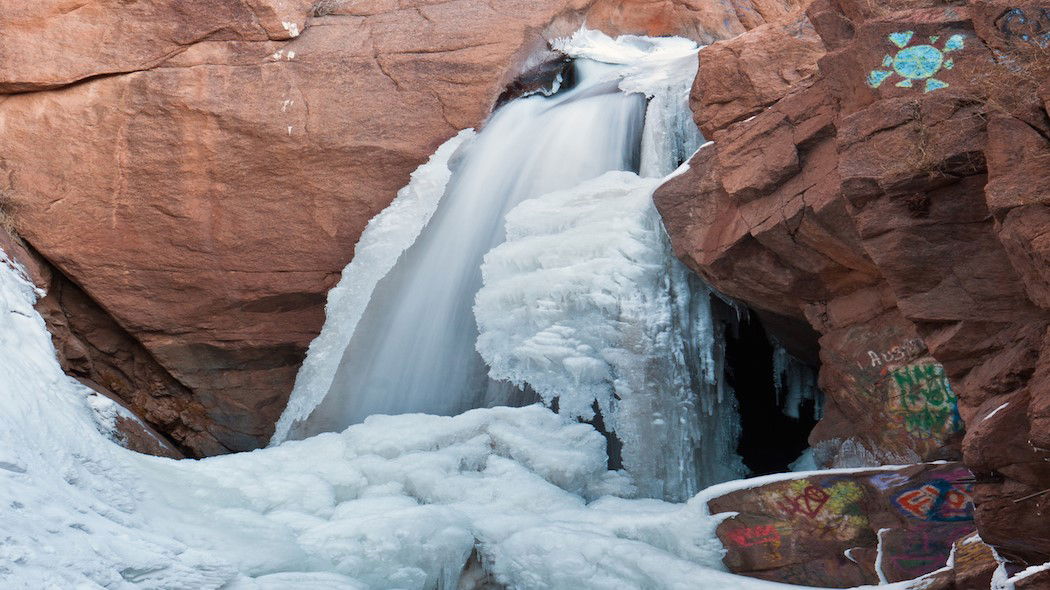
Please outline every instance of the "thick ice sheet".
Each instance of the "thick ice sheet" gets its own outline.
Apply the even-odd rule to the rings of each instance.
[[[712,532],[718,521],[706,513],[705,494],[682,504],[617,497],[632,494],[632,484],[622,473],[605,471],[604,439],[589,426],[569,423],[540,406],[475,410],[456,417],[413,415],[372,418],[341,433],[331,433],[258,451],[196,461],[180,461],[137,455],[107,440],[106,417],[93,412],[90,392],[62,373],[43,321],[31,306],[37,294],[23,276],[0,253],[0,487],[0,586],[6,589],[83,588],[229,589],[234,590],[451,589],[470,552],[476,547],[488,569],[512,589],[764,590],[784,587],[719,572],[721,549]],[[746,481],[718,487],[712,494],[752,484]]]

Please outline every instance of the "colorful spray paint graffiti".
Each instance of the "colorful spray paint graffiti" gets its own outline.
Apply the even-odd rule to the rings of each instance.
[[[719,534],[727,550],[725,561],[732,571],[778,581],[818,586],[849,583],[857,585],[875,583],[874,570],[878,570],[891,582],[913,579],[943,567],[956,540],[973,533],[973,474],[961,464],[918,465],[898,470],[815,476],[738,491],[710,503],[713,512],[732,510],[740,513],[719,526]]]
[[[972,521],[974,507],[972,495],[972,485],[955,483],[942,479],[937,479],[929,482],[918,488],[901,493],[894,500],[901,512],[911,517],[927,521],[940,522],[951,522]]]
[[[889,401],[891,413],[897,415],[908,433],[919,438],[944,438],[962,430],[963,426],[957,407],[957,398],[952,390],[941,365],[934,363],[923,363],[904,366],[893,371],[890,375],[897,392],[891,391]]]
[[[880,367],[886,364],[905,362],[915,358],[920,355],[926,350],[926,346],[923,340],[919,338],[915,338],[902,343],[880,353],[873,350],[866,351],[872,367]]]
[[[806,479],[792,481],[778,493],[773,503],[792,529],[816,538],[827,539],[847,540],[855,538],[860,530],[868,526],[867,518],[861,504],[865,492],[858,483],[851,481],[842,481],[823,486],[813,484]]]
[[[749,527],[742,527],[738,529],[727,531],[726,534],[730,541],[741,547],[751,547],[768,544],[774,545],[778,547],[782,539],[780,534],[775,525],[760,525]]]
[[[956,34],[949,36],[940,49],[935,46],[941,36],[928,36],[928,43],[909,45],[916,35],[912,30],[888,34],[889,41],[899,49],[894,55],[884,55],[882,66],[889,69],[874,69],[867,75],[867,83],[873,88],[878,88],[895,74],[902,79],[894,86],[905,88],[913,87],[917,81],[924,81],[923,91],[927,93],[936,90],[948,87],[948,83],[933,77],[943,70],[951,70],[954,66],[954,59],[945,57],[947,53],[963,49],[964,45],[964,35]]]
[[[971,569],[975,570],[996,568],[997,563],[994,554],[989,546],[983,543],[977,535],[960,540],[955,546],[954,561],[956,570],[964,570]]]
[[[907,517],[905,527],[889,531],[882,543],[884,572],[891,581],[911,579],[943,567],[955,541],[973,532],[974,528],[973,517],[974,511],[972,473],[962,468],[933,470],[926,481],[914,481],[900,492],[891,494],[893,507]]]
[[[937,529],[922,529],[911,531],[895,531],[894,538],[886,540],[883,547],[884,553],[882,569],[889,581],[900,581],[913,579],[944,567],[949,556],[955,539],[973,531],[972,525],[961,526],[957,525],[952,527],[941,526]]]

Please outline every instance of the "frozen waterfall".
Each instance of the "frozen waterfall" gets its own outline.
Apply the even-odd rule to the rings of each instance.
[[[644,495],[679,500],[690,497],[704,486],[743,475],[745,470],[735,452],[738,425],[732,393],[722,390],[721,369],[723,353],[709,307],[710,291],[674,258],[651,199],[652,191],[701,144],[686,101],[697,66],[696,45],[683,39],[611,38],[589,30],[555,44],[573,59],[575,85],[511,101],[495,112],[480,133],[464,132],[440,148],[390,206],[369,224],[339,285],[330,293],[324,330],[311,347],[273,442],[343,429],[375,414],[419,413],[456,415],[472,408],[529,403],[537,395],[567,418],[591,419],[598,408],[607,427],[623,442],[622,461]]]

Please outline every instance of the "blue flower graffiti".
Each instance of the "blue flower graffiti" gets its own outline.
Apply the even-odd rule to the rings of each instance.
[[[896,87],[909,88],[915,86],[916,82],[924,81],[923,91],[928,92],[947,87],[948,83],[933,77],[942,70],[951,70],[954,66],[954,60],[945,55],[964,48],[964,36],[960,34],[951,35],[939,50],[934,44],[940,40],[940,36],[928,36],[928,43],[922,44],[910,45],[915,37],[914,31],[893,32],[888,37],[889,41],[899,49],[895,55],[885,55],[881,66],[888,69],[876,68],[867,75],[867,82],[871,87],[877,88],[896,74],[902,79],[896,83]]]

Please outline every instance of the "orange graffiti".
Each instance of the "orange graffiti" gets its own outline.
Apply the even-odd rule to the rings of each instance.
[[[918,488],[900,494],[896,499],[898,506],[906,513],[920,519],[946,522],[971,520],[973,499],[968,486],[956,484],[942,479],[936,479]]]
[[[898,497],[898,502],[901,507],[915,516],[923,519],[928,513],[939,491],[932,486],[927,485],[918,489],[907,492]]]

